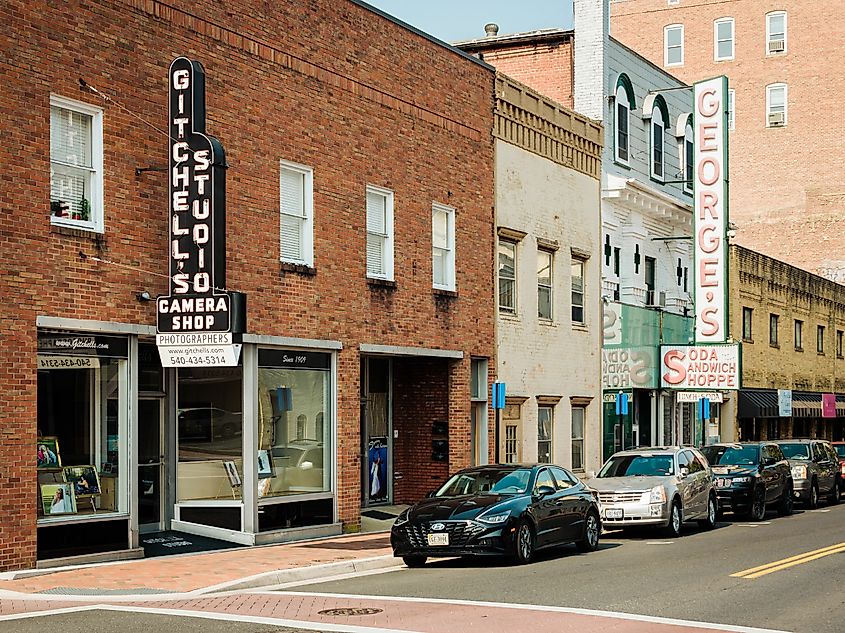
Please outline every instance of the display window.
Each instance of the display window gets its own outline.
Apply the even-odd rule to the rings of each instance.
[[[43,333],[38,338],[37,407],[37,440],[33,450],[37,466],[37,507],[39,524],[111,517],[128,513],[128,469],[127,340],[119,337]]]
[[[331,355],[327,353],[262,349],[258,353],[258,453],[257,457],[258,497],[263,500],[294,498],[298,495],[320,493],[332,493],[332,439],[333,435],[331,369]]]

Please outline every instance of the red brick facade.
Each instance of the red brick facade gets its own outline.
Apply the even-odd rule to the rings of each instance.
[[[36,317],[42,315],[154,326],[154,304],[136,302],[135,293],[167,294],[167,173],[135,169],[167,165],[167,137],[157,129],[167,127],[167,66],[179,54],[201,61],[206,71],[208,132],[221,140],[227,152],[228,286],[249,296],[248,331],[255,334],[338,340],[345,345],[338,362],[338,491],[340,520],[354,527],[360,506],[360,462],[359,343],[462,350],[466,359],[438,370],[450,420],[450,468],[467,463],[468,449],[470,355],[490,358],[494,355],[492,71],[349,1],[319,0],[284,2],[196,2],[184,11],[154,0],[106,0],[32,3],[10,0],[0,6],[1,21],[14,30],[2,39],[0,108],[6,132],[0,151],[3,173],[0,194],[4,223],[0,236],[0,399],[0,570],[32,566],[35,557]],[[104,109],[105,232],[101,236],[50,225],[50,94],[83,101]],[[314,275],[279,269],[279,159],[311,166],[314,171]],[[395,288],[375,288],[366,281],[365,187],[369,183],[395,193]],[[456,208],[457,296],[444,298],[431,291],[431,205],[434,200]],[[80,78],[111,98],[110,102],[80,88]],[[412,416],[416,403],[409,397],[402,401]],[[418,453],[427,462],[428,448]]]
[[[682,0],[670,7],[665,0],[619,0],[612,3],[612,35],[662,67],[664,63],[664,27],[675,23],[684,25],[684,64],[668,69],[687,83],[721,74],[728,75],[731,88],[735,90],[735,129],[731,134],[731,218],[738,226],[736,243],[840,282],[845,281],[845,236],[842,223],[845,216],[845,172],[841,167],[839,129],[831,123],[831,114],[839,111],[843,93],[840,68],[842,32],[845,4],[838,2],[808,2],[804,0],[746,0],[726,3],[720,0]],[[766,127],[766,86],[775,83],[788,84],[787,125],[780,128]],[[714,20],[733,17],[735,26],[735,53],[733,61],[714,61]],[[766,14],[775,11],[787,11],[787,40],[785,53],[766,54]]]

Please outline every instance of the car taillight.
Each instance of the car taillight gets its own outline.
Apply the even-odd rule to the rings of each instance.
[[[844,477],[845,475],[845,462],[842,462],[840,465],[841,469],[841,473]]]

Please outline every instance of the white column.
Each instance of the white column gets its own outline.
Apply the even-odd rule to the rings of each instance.
[[[245,344],[242,351],[243,375],[242,387],[243,391],[242,425],[243,475],[242,497],[243,507],[243,519],[242,532],[253,534],[258,533],[257,480],[258,421],[257,383],[258,375],[257,360],[258,362],[257,345]]]

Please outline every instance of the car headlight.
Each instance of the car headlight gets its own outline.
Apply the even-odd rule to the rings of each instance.
[[[489,515],[483,515],[478,518],[478,520],[486,523],[493,524],[500,524],[506,521],[510,516],[510,512],[506,512]]]
[[[746,483],[750,482],[752,478],[749,476],[741,476],[737,477],[734,477],[732,480],[733,483]]]
[[[807,467],[803,465],[797,465],[791,467],[792,475],[793,479],[807,479]]]
[[[400,526],[408,522],[409,519],[408,514],[408,510],[406,509],[401,512],[397,517],[394,524],[396,526]]]
[[[666,500],[666,492],[663,486],[656,486],[650,490],[650,494],[649,503],[664,503]]]

